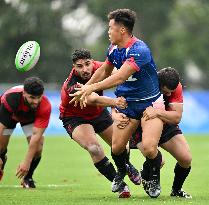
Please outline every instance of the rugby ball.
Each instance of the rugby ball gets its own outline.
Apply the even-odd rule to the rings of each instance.
[[[15,65],[17,69],[21,72],[25,72],[28,71],[34,67],[38,61],[38,60],[40,56],[40,48],[39,44],[35,41],[29,41],[25,43],[19,48],[19,49],[16,55],[15,61]]]

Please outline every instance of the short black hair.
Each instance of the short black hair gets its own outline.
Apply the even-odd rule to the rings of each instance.
[[[121,24],[125,27],[126,27],[129,33],[132,33],[136,18],[136,13],[133,11],[129,9],[118,9],[113,11],[108,14],[108,19],[109,21],[113,19],[114,19],[116,23]]]
[[[43,82],[40,78],[36,77],[28,77],[30,78],[26,78],[24,82],[24,91],[25,91],[29,94],[35,96],[40,96],[42,95],[44,91],[44,87]]]
[[[168,89],[172,90],[175,90],[177,87],[179,83],[180,79],[178,71],[176,69],[169,67],[165,68],[164,68],[158,71],[158,76],[160,87],[164,87],[165,85]]]
[[[72,59],[73,63],[77,63],[75,62],[81,59],[92,59],[91,56],[91,54],[89,50],[82,48],[78,49],[76,49],[72,54]]]

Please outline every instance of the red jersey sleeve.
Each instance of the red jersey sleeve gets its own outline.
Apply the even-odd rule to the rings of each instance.
[[[176,89],[171,95],[168,100],[169,102],[169,104],[174,103],[183,103],[183,92],[181,83],[179,83]]]
[[[50,117],[51,111],[51,105],[49,101],[46,96],[43,96],[43,97],[38,110],[37,110],[34,123],[34,127],[41,128],[46,128],[48,125]]]

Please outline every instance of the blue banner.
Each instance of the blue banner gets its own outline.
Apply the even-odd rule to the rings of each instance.
[[[209,91],[185,91],[184,94],[184,108],[182,120],[180,124],[180,127],[184,133],[189,134],[209,134]],[[62,123],[59,119],[59,113],[60,95],[59,91],[52,91],[46,93],[52,105],[52,112],[50,120],[49,126],[46,131],[46,135],[66,135],[65,129],[63,128]],[[114,97],[114,94],[112,90],[105,91],[105,95],[110,97]],[[15,133],[20,134],[22,133],[20,127],[18,126]]]

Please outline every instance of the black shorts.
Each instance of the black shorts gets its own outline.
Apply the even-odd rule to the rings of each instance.
[[[92,125],[95,131],[95,133],[100,133],[104,131],[106,129],[113,124],[113,121],[111,116],[107,109],[103,109],[105,110],[97,117],[93,119],[89,120],[84,119],[80,117],[66,117],[61,119],[63,123],[63,127],[65,128],[67,132],[71,137],[72,139],[72,134],[75,128],[80,125],[83,124],[88,124]]]
[[[167,142],[172,138],[178,134],[182,134],[182,132],[178,125],[170,124],[165,124],[163,128],[161,136],[159,142],[158,146],[160,146],[162,144]],[[137,148],[136,145],[142,141],[142,130],[140,126],[135,133],[136,134],[133,134],[129,142],[129,145],[131,149],[135,149]]]

